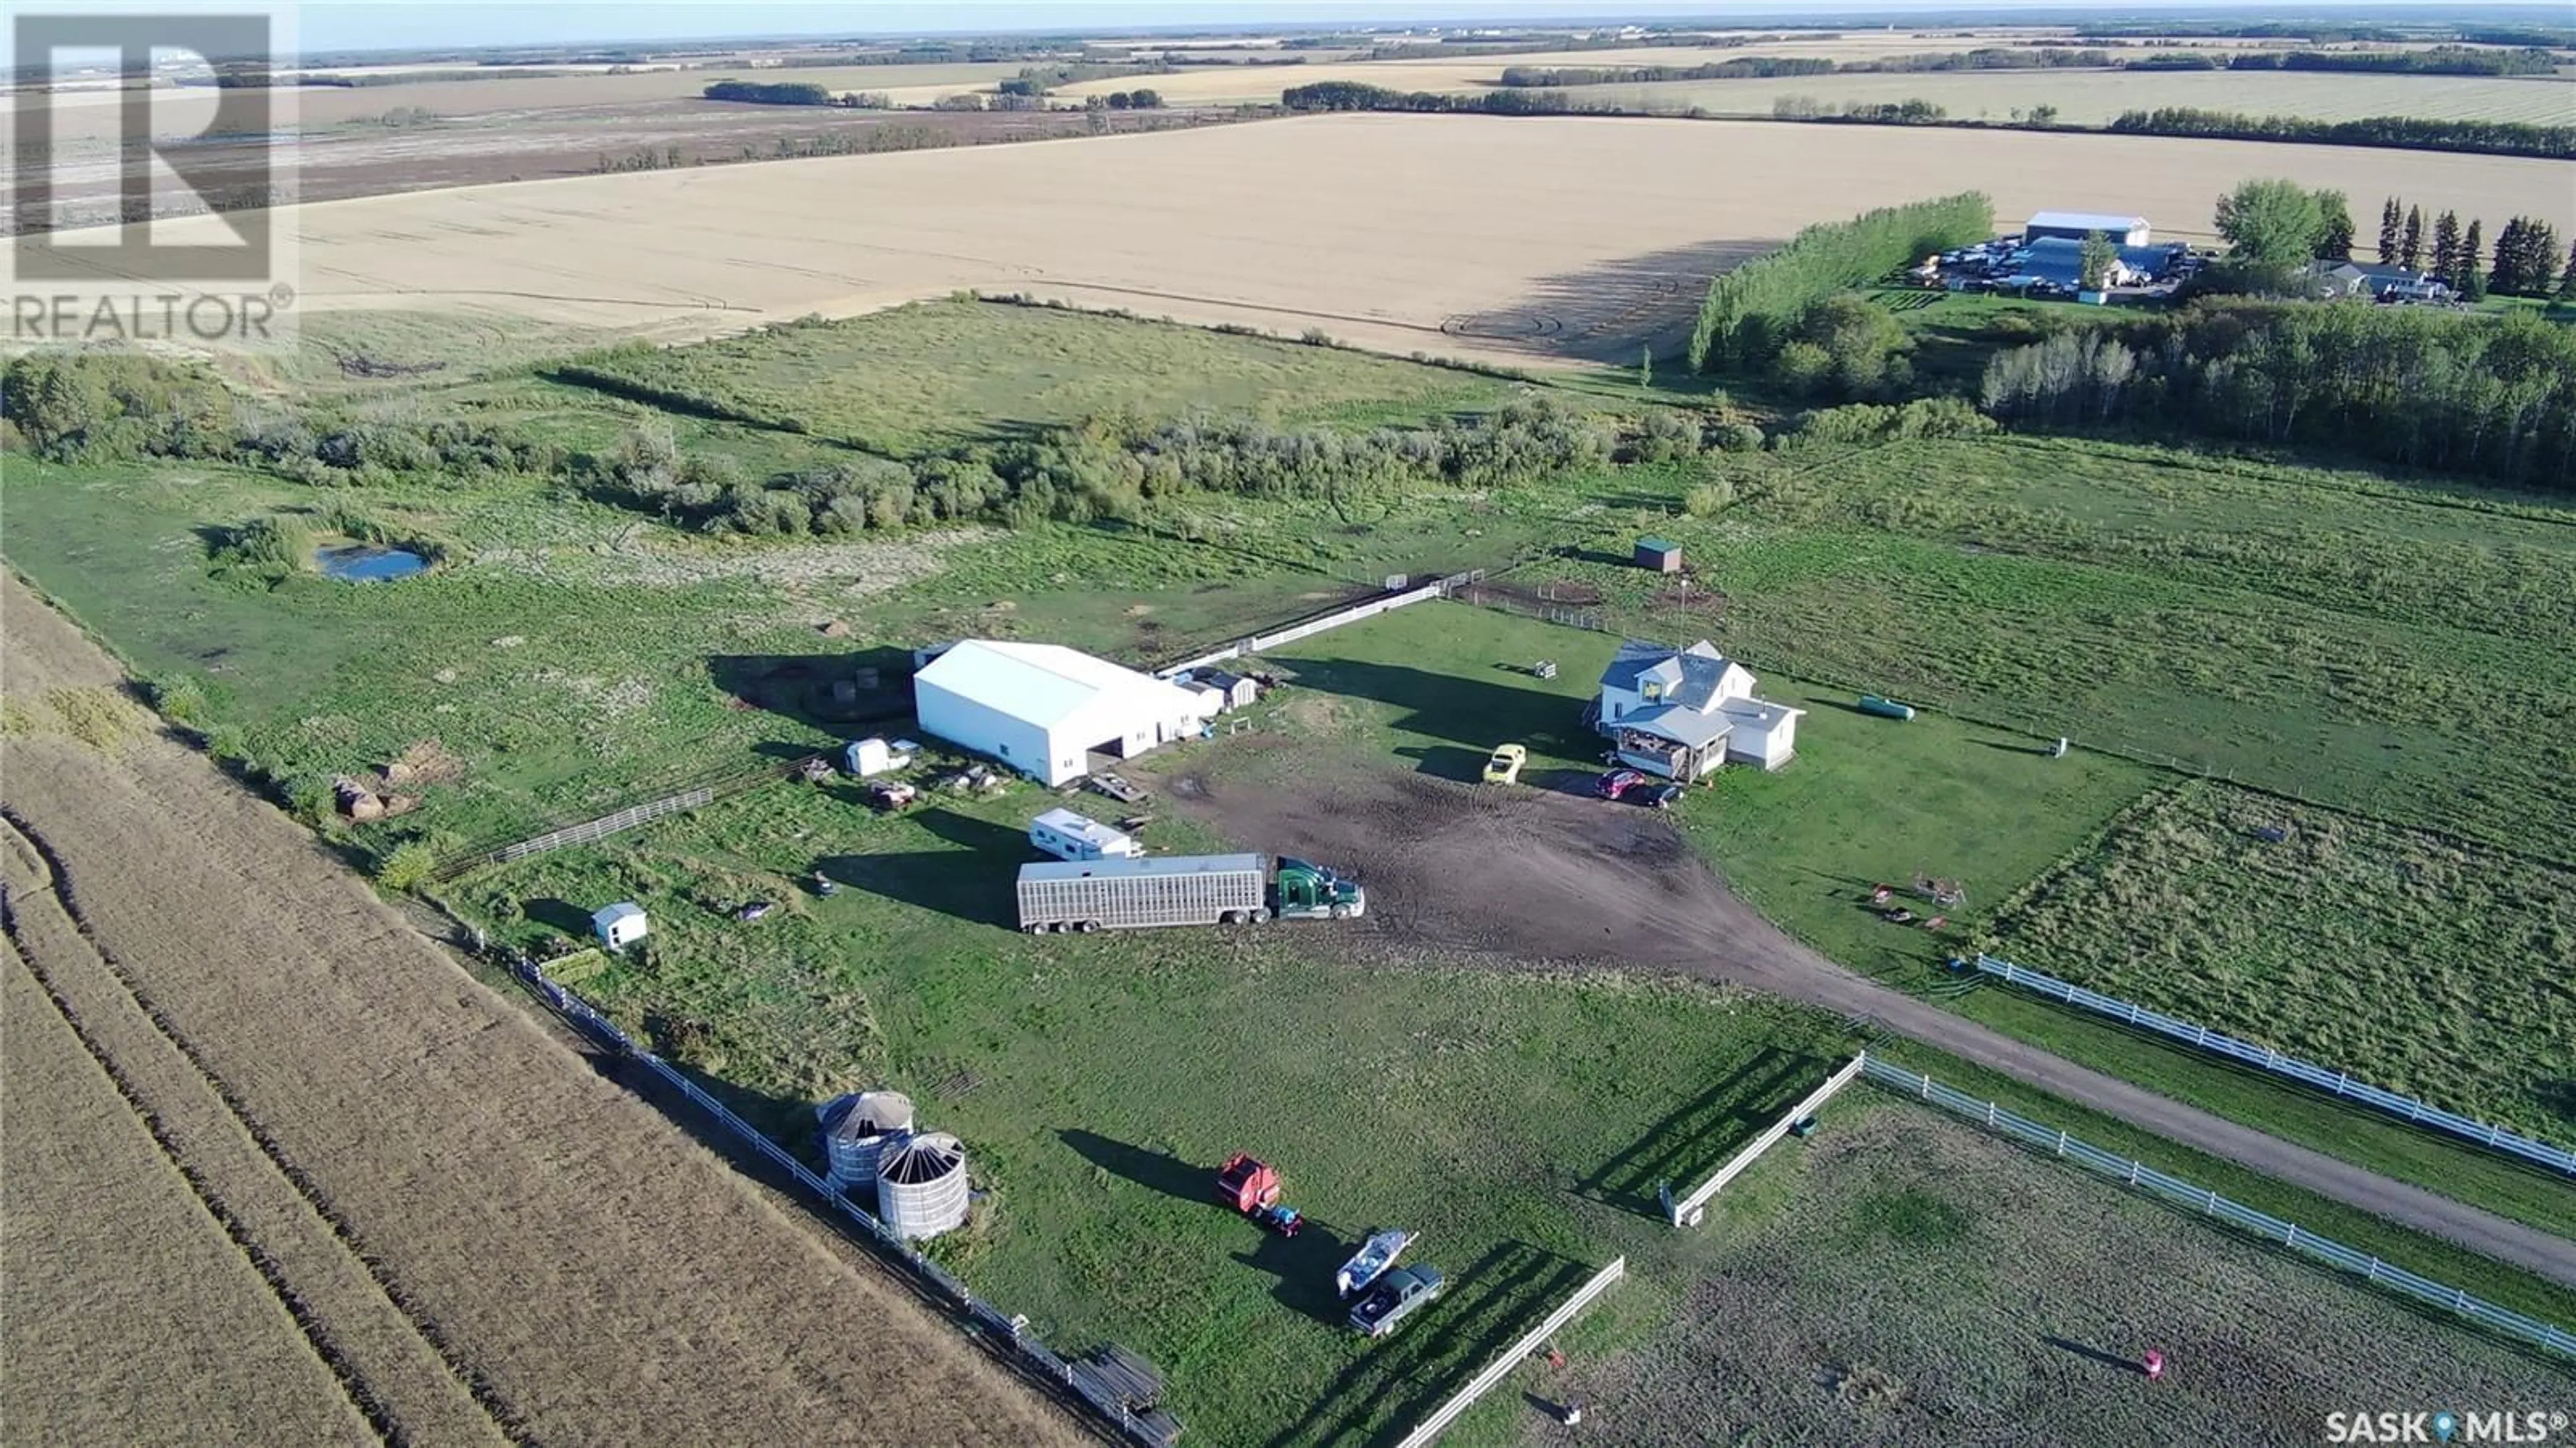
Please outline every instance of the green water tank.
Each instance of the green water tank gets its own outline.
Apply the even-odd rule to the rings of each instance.
[[[1858,706],[1861,711],[1868,714],[1900,720],[1911,720],[1916,712],[1911,706],[1873,694],[1861,696]]]

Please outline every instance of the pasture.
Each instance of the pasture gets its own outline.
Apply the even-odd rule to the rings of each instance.
[[[1673,1304],[1670,1320],[1641,1343],[1605,1354],[1577,1348],[1570,1372],[1527,1369],[1512,1386],[1586,1403],[1585,1423],[1572,1433],[1532,1417],[1525,1444],[1673,1445],[1828,1442],[1899,1448],[1959,1443],[2304,1443],[2321,1439],[2326,1414],[2366,1402],[2522,1401],[2550,1370],[2501,1344],[2464,1337],[2354,1284],[2327,1280],[2270,1252],[1993,1139],[1930,1109],[1877,1097],[1864,1085],[1837,1097],[1814,1140],[1786,1144],[1755,1169],[1771,1211],[1724,1224],[1715,1263]],[[2168,1358],[2168,1380],[2150,1386],[2133,1364],[2150,1349]]]
[[[2035,884],[1994,921],[1999,955],[2355,1074],[2374,1083],[2557,1142],[2576,1140],[2576,999],[2555,963],[2576,959],[2576,869],[2198,782],[2160,793],[2120,815],[2094,847]]]
[[[1886,202],[1979,184],[2008,218],[2051,206],[2137,211],[2176,231],[2205,230],[2214,198],[2238,179],[2290,174],[2364,198],[2394,193],[2471,216],[2538,215],[2576,232],[2576,193],[2563,162],[2241,142],[1657,120],[1351,115],[1121,137],[1077,145],[994,147],[588,177],[309,205],[283,215],[302,237],[304,305],[312,312],[427,310],[516,318],[662,340],[703,337],[812,313],[849,315],[962,288],[1063,297],[1088,305],[1297,333],[1313,328],[1387,352],[1473,355],[1514,361],[1633,360],[1641,340],[1672,340],[1686,328],[1709,276],[1817,221],[1849,216],[1855,196]],[[221,221],[189,217],[162,226],[181,238]]]
[[[1580,86],[1564,90],[1569,100],[1652,114],[1676,114],[1696,106],[1713,115],[1771,115],[1775,100],[1809,97],[1828,110],[1921,99],[1943,107],[1951,119],[2017,121],[2039,106],[2055,107],[2057,124],[2100,127],[2127,110],[2176,107],[2333,121],[2389,116],[2576,126],[2576,77],[2497,78],[2276,71],[2145,72],[2059,69],[2002,72],[1870,73],[1765,79],[1686,81]]]

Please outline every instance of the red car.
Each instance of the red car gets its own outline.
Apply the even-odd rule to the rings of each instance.
[[[1651,784],[1650,777],[1639,771],[1631,769],[1618,769],[1602,774],[1596,784],[1596,792],[1602,798],[1612,800],[1621,799],[1631,791]]]

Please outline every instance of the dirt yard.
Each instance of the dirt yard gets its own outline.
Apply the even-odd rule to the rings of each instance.
[[[1781,1146],[1756,1172],[1794,1174],[1794,1191],[1761,1192],[1768,1215],[1734,1241],[1654,1340],[1544,1379],[1534,1367],[1516,1385],[1587,1406],[1577,1431],[1528,1413],[1531,1445],[1833,1444],[1843,1448],[1961,1445],[2323,1443],[2327,1412],[2450,1406],[2549,1408],[2565,1399],[2565,1380],[2542,1362],[2010,1146],[1925,1107],[1879,1099],[1863,1114],[1830,1107],[1818,1137]],[[2167,1380],[2151,1385],[2134,1365],[2151,1348],[2167,1357]],[[1706,1231],[1733,1230],[1722,1214]]]
[[[2576,1284],[2576,1266],[2559,1238],[2307,1149],[2069,1062],[1904,992],[1857,975],[1784,933],[1735,898],[1671,826],[1651,807],[1590,797],[1588,775],[1528,777],[1519,789],[1486,788],[1418,773],[1355,765],[1348,755],[1317,745],[1290,744],[1260,752],[1258,770],[1187,772],[1160,782],[1182,809],[1244,847],[1306,857],[1352,872],[1370,893],[1366,917],[1334,928],[1332,940],[1363,955],[1398,961],[1430,953],[1566,968],[1605,966],[1676,972],[1771,992],[1889,1029],[2179,1142],[2468,1246],[2562,1283]],[[1293,705],[1326,705],[1304,726],[1324,732],[1331,696],[1302,692]]]
[[[2576,232],[2576,166],[2541,160],[2143,137],[1647,120],[1340,115],[1081,141],[647,172],[313,204],[283,215],[300,240],[302,306],[327,311],[423,310],[492,314],[677,341],[813,313],[846,316],[961,288],[1024,292],[1191,321],[1325,334],[1390,352],[1633,361],[1641,337],[1672,341],[1687,327],[1708,277],[1818,221],[1954,189],[1986,188],[2006,223],[2044,207],[2135,210],[2166,231],[2207,231],[2213,200],[2239,178],[2291,175],[2362,198],[2391,194],[2489,219],[2534,214]],[[190,217],[156,227],[173,242],[222,227],[220,218]]]
[[[811,1219],[784,1209],[527,1019],[525,1003],[493,995],[402,922],[287,819],[229,785],[200,757],[99,706],[119,684],[107,659],[13,580],[4,585],[9,731],[5,804],[9,1127],[1,1208],[11,1289],[0,1303],[0,1412],[25,1442],[768,1442],[1072,1444],[1085,1436],[877,1268],[847,1262]]]

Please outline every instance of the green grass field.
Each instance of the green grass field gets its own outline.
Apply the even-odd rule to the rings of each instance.
[[[797,324],[689,348],[619,352],[586,365],[642,385],[700,400],[707,406],[894,456],[913,456],[957,443],[1007,437],[1123,410],[1159,417],[1197,411],[1258,414],[1282,422],[1329,420],[1357,425],[1496,407],[1513,384],[1354,352],[1149,322],[1105,326],[1098,316],[1034,306],[950,301],[912,305],[851,322]]]
[[[2158,795],[2121,815],[2096,849],[2041,881],[1996,922],[1999,953],[2040,970],[2070,960],[2080,983],[2227,1030],[2465,1114],[2558,1141],[2576,1139],[2576,996],[2554,963],[2576,959],[2576,872],[2365,820],[2293,807],[2209,784],[2190,784]],[[2264,828],[2289,832],[2278,844],[2259,837]]]

